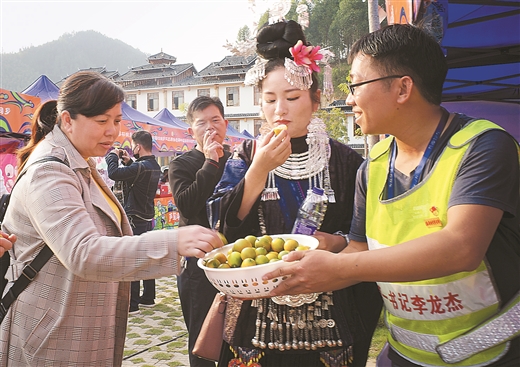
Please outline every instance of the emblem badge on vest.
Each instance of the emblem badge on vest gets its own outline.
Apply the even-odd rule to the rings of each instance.
[[[432,206],[430,209],[430,212],[436,217],[432,218],[429,218],[424,220],[426,225],[428,228],[437,227],[442,227],[442,221],[438,218],[439,212],[437,207],[436,206]]]

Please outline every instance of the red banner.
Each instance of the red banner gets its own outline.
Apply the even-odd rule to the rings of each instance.
[[[154,230],[165,229],[170,229],[178,227],[179,221],[179,214],[176,207],[172,196],[167,197],[154,198],[155,213],[154,222]]]
[[[123,120],[121,124],[121,129],[120,134],[114,145],[122,148],[126,148],[130,153],[131,147],[131,137],[134,132],[141,130],[147,130],[152,136],[154,150],[162,152],[173,152],[182,153],[191,150],[196,144],[195,139],[185,130],[173,127],[158,126],[129,120]],[[223,143],[230,145],[231,149],[240,144],[244,139],[227,135]]]
[[[412,24],[414,17],[414,12],[413,8],[414,6],[413,2],[420,4],[420,1],[406,0],[385,0],[386,6],[387,20],[388,24]]]
[[[31,123],[34,112],[40,103],[40,98],[19,93],[3,89],[0,89],[0,133],[17,133],[30,135],[31,131]]]
[[[153,146],[156,150],[164,152],[170,151],[173,152],[185,152],[192,149],[196,143],[194,139],[187,132],[177,128],[171,127],[158,126],[145,123],[123,120],[121,124],[121,131],[119,136],[114,145],[121,145],[119,147],[131,149],[131,137],[134,132],[141,130],[147,130],[152,136],[153,142]]]

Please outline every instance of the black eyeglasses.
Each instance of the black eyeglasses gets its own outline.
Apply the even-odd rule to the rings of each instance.
[[[362,85],[378,81],[393,78],[401,78],[405,76],[403,75],[389,75],[391,76],[386,76],[375,79],[365,81],[357,83],[352,84],[348,82],[346,83],[348,88],[349,88],[351,94],[354,95],[355,88]]]

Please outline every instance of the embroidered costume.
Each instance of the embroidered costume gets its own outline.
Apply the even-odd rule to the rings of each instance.
[[[283,366],[287,365],[310,366],[324,365],[329,366],[345,366],[353,357],[356,365],[364,365],[372,334],[379,317],[381,301],[374,283],[363,283],[340,291],[320,294],[318,298],[298,307],[292,307],[267,300],[243,301],[229,298],[226,314],[225,340],[230,348],[222,351],[220,362],[223,367],[257,362],[259,366]],[[248,216],[242,222],[236,218],[243,194],[243,180],[220,198],[220,229],[230,241],[251,234],[255,235],[283,233],[290,233],[299,205],[304,198],[309,187],[309,181],[319,183],[330,182],[329,192],[334,194],[335,201],[330,202],[320,230],[329,233],[349,231],[352,214],[355,173],[362,161],[361,157],[350,148],[334,140],[326,140],[323,148],[309,147],[307,143],[308,137],[291,138],[292,152],[290,160],[298,161],[298,157],[308,157],[311,150],[324,149],[330,157],[318,172],[313,168],[306,172],[302,172],[291,178],[284,173],[296,171],[273,170],[274,184],[269,180],[268,188],[277,190],[278,200],[264,194],[259,197]],[[252,141],[245,141],[238,150],[239,159],[249,166],[251,162]],[[329,176],[328,179],[316,179]]]

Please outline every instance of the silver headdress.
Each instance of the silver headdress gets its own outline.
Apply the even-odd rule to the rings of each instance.
[[[290,49],[293,59],[285,58],[285,77],[288,82],[302,90],[306,90],[310,88],[312,84],[312,71],[320,72],[320,68],[317,63],[328,65],[328,60],[335,55],[330,51],[321,49],[319,46],[307,46],[302,44],[304,43],[300,41]],[[267,0],[262,2],[267,4],[267,8],[269,11],[269,24],[273,24],[285,21],[285,17],[291,8],[292,0]],[[254,33],[249,39],[235,42],[235,45],[228,42],[223,46],[236,55],[245,56],[255,55],[256,51],[256,37],[258,30],[258,24],[254,23]],[[265,76],[265,65],[269,61],[258,56],[254,66],[247,71],[244,83],[247,85],[257,85]],[[312,1],[306,0],[301,0],[296,9],[298,16],[298,22],[303,29],[309,26],[309,5],[313,5]],[[262,1],[249,0],[251,10],[257,15],[257,3]],[[329,86],[332,86],[330,78],[324,78],[329,81]],[[325,91],[331,94],[330,87]]]
[[[270,15],[269,20],[269,24],[272,24],[284,21],[286,15],[290,9],[292,4],[292,0],[280,0],[276,1],[270,1],[269,12]]]

